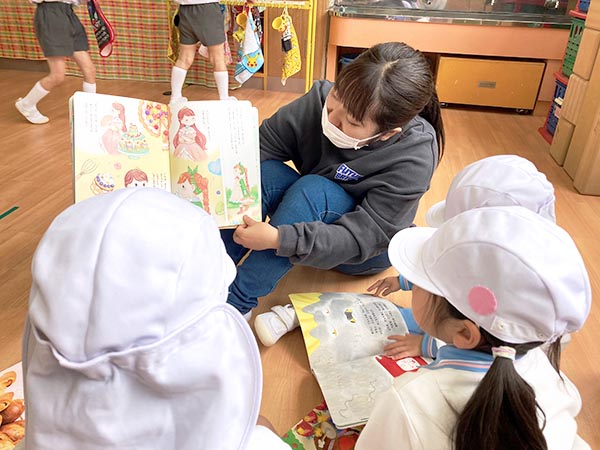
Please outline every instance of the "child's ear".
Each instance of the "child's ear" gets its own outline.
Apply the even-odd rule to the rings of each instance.
[[[466,319],[467,320],[461,320],[459,328],[454,335],[453,339],[453,343],[455,347],[463,349],[474,349],[479,345],[482,338],[480,329],[475,323],[470,320]]]

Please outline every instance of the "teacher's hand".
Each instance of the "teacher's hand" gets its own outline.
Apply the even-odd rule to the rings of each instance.
[[[233,238],[236,243],[252,250],[278,249],[279,243],[279,234],[278,229],[265,222],[259,222],[254,220],[245,214],[242,219],[244,223],[238,226],[234,233]]]

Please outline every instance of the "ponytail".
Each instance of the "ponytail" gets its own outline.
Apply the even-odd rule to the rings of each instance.
[[[545,423],[545,415],[537,403],[533,388],[523,380],[514,367],[514,361],[503,357],[496,357],[491,366],[459,416],[455,429],[455,450],[483,449],[488,450],[547,450],[548,447],[538,421],[538,410]],[[507,344],[490,335],[485,330],[481,330],[485,339],[494,346],[507,345],[514,348],[518,354],[523,354],[540,343],[518,344]]]
[[[445,135],[442,119],[441,110],[437,93],[434,86],[433,93],[429,102],[424,108],[419,115],[432,125],[435,130],[438,147],[438,165],[444,155]]]
[[[560,367],[559,362],[560,364],[561,350],[561,339],[559,338],[554,341],[548,348],[547,353],[548,358],[551,364],[556,371],[562,379],[562,375],[560,373]]]

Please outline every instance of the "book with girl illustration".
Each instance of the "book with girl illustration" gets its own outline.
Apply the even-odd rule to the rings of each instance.
[[[261,221],[260,166],[258,126],[258,111],[247,101],[191,101],[172,107],[165,104],[126,97],[78,92],[70,99],[70,115],[72,136],[74,193],[76,202],[121,188],[154,187],[166,190],[197,205],[213,215],[220,227],[233,227],[241,223],[244,214]]]
[[[408,333],[408,327],[397,306],[388,300],[365,294],[338,292],[293,294],[289,296],[297,314],[307,350],[310,367],[320,387],[333,422],[338,429],[353,427],[366,423],[374,405],[376,397],[391,386],[394,378],[406,372],[416,370],[421,366],[428,364],[431,360],[420,356],[410,357],[394,360],[381,354],[385,345],[390,343],[387,337],[393,335],[403,335]]]

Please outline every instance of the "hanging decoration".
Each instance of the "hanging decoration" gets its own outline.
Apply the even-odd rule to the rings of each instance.
[[[88,12],[99,49],[99,55],[102,57],[107,57],[112,54],[113,46],[115,39],[115,33],[110,23],[106,18],[101,9],[98,0],[88,0],[87,5]]]
[[[284,53],[281,82],[285,86],[287,79],[301,70],[301,57],[297,35],[290,15],[289,15],[287,5],[283,10],[282,14],[274,19],[272,23],[272,27],[282,33],[281,38],[281,46]]]
[[[258,35],[254,19],[249,7],[245,3],[243,11],[235,18],[239,28],[234,34],[234,38],[240,42],[234,78],[242,84],[246,81],[264,65],[264,58],[260,44],[260,39]]]

